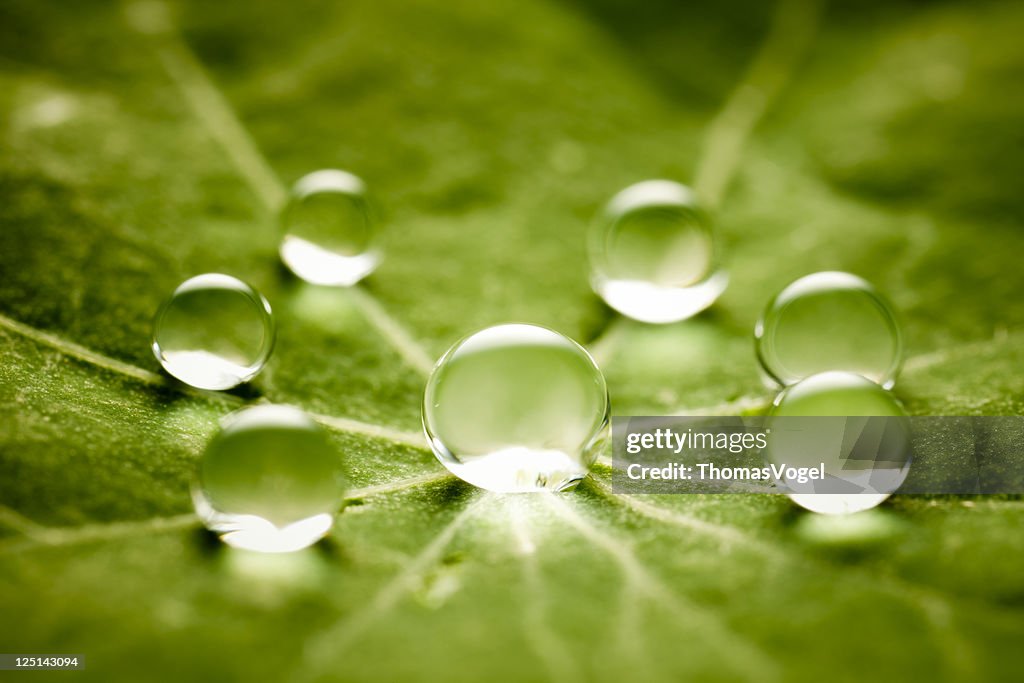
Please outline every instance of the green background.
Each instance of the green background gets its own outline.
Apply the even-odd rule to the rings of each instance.
[[[1015,414],[1024,402],[1023,233],[1024,4],[1010,2],[781,4],[728,0],[707,4],[526,0],[513,3],[443,2],[68,3],[2,0],[0,18],[0,651],[15,653],[82,653],[88,670],[54,677],[96,680],[674,680],[1015,679],[1024,665],[1024,504],[1019,500],[897,496],[876,511],[846,519],[815,518],[777,496],[612,496],[606,467],[571,495],[502,497],[480,493],[446,476],[418,435],[423,370],[456,339],[486,324],[512,320],[541,323],[591,344],[608,377],[615,414],[757,412],[772,398],[759,379],[749,333],[766,299],[791,279],[819,269],[846,269],[870,279],[889,295],[903,316],[909,359],[895,391],[915,414]],[[196,458],[220,417],[248,401],[290,402],[315,413],[330,428],[355,487],[329,541],[295,556],[264,556],[228,551],[198,528],[186,492]],[[718,213],[732,284],[713,310],[681,324],[654,328],[615,319],[588,289],[584,234],[589,220],[608,197],[629,183],[655,176],[692,183]],[[280,333],[275,357],[249,388],[220,396],[184,390],[163,377],[147,346],[151,314],[179,280],[204,271],[230,272],[260,287],[276,309]],[[282,272],[274,215],[287,183],[323,166],[347,168],[367,180],[386,216],[386,261],[362,288],[345,292],[306,287]]]

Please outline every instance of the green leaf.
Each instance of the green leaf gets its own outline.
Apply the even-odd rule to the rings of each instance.
[[[760,382],[749,333],[767,297],[794,277],[819,269],[852,269],[885,289],[903,314],[910,357],[896,390],[914,414],[1018,414],[1024,409],[1021,142],[1024,7],[1007,3],[778,5],[729,0],[705,7],[665,2],[636,7],[604,0],[509,3],[221,3],[58,3],[12,0],[0,7],[0,227],[0,644],[6,653],[84,653],[89,680],[703,680],[1012,679],[1024,665],[1024,549],[1017,536],[1024,512],[1020,499],[895,496],[878,510],[845,519],[814,517],[776,496],[624,496],[611,494],[607,467],[565,496],[496,496],[447,477],[419,435],[419,401],[428,364],[459,337],[487,324],[516,319],[550,325],[590,345],[605,369],[617,414],[757,412],[773,397]],[[192,513],[187,488],[196,458],[221,416],[253,400],[298,404],[324,423],[343,454],[353,488],[329,540],[297,555],[263,556],[231,551],[202,532]],[[607,197],[630,182],[661,175],[692,183],[716,212],[728,249],[732,285],[712,311],[681,324],[655,328],[613,318],[588,289],[583,236],[590,217]],[[249,280],[268,296],[279,319],[280,342],[268,369],[243,391],[220,395],[186,390],[164,378],[148,347],[150,318],[160,300],[185,276],[221,270]],[[311,169],[345,167],[366,178],[387,215],[386,261],[364,286],[344,293],[298,284],[277,265],[275,212],[287,184]]]

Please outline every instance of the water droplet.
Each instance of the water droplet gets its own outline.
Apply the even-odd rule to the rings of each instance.
[[[813,375],[785,389],[776,399],[769,417],[765,457],[770,462],[791,467],[815,467],[824,464],[826,480],[803,482],[786,480],[793,501],[806,509],[823,514],[847,514],[876,507],[901,485],[909,472],[911,454],[906,414],[898,400],[887,390],[858,374],[834,371]]]
[[[265,367],[274,345],[275,327],[269,304],[263,296],[248,284],[228,275],[210,273],[194,277],[179,285],[158,311],[154,321],[152,348],[155,356],[169,374],[194,387],[212,390],[225,390],[250,380]]]
[[[487,328],[458,341],[437,363],[426,385],[423,408],[424,429],[436,456],[453,474],[478,487],[502,493],[569,489],[586,476],[607,435],[609,402],[604,376],[588,353],[577,342],[546,328],[525,324],[507,324]]]
[[[338,455],[324,431],[305,413],[295,408],[277,405],[261,405],[243,409],[226,417],[201,457],[192,495],[197,514],[205,525],[226,543],[235,547],[266,552],[288,552],[307,547],[321,538],[330,530],[344,494],[344,480]]]
[[[697,204],[693,192],[685,186],[666,180],[649,180],[627,187],[612,198],[604,208],[590,231],[589,248],[592,271],[591,280],[593,289],[614,309],[630,318],[651,323],[670,323],[689,318],[711,305],[725,289],[728,279],[726,273],[718,267],[718,249],[711,221]]]
[[[833,370],[854,372],[874,381],[886,388],[892,387],[903,361],[902,335],[892,307],[870,283],[852,274],[841,272],[820,272],[803,277],[790,284],[771,300],[755,328],[755,345],[761,365],[771,378],[785,386],[817,373]]]
[[[376,247],[377,223],[363,180],[342,170],[319,170],[302,177],[293,186],[290,199],[282,214],[284,236],[279,250],[282,260],[298,277],[313,284],[335,286],[351,286],[370,274],[380,262],[380,253]]]

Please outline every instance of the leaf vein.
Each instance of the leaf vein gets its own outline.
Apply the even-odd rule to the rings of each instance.
[[[275,215],[285,204],[288,192],[221,90],[185,41],[169,16],[166,6],[158,0],[146,0],[128,5],[129,22],[136,30],[150,38],[159,60],[172,81],[182,93],[197,117],[231,160],[240,174],[271,214]],[[358,286],[350,289],[356,294],[354,298],[366,319],[411,368],[426,376],[432,368],[433,362],[430,356],[391,314],[371,295]],[[140,15],[146,17],[157,15],[158,21],[138,20]]]
[[[230,394],[198,390],[170,380],[161,375],[104,355],[48,332],[43,331],[0,314],[0,328],[6,329],[82,362],[128,377],[146,384],[174,390],[204,399],[240,405],[244,400]],[[428,450],[421,434],[342,417],[309,412],[310,416],[323,425],[336,431],[366,436],[421,450]]]
[[[468,505],[440,530],[405,567],[379,590],[362,609],[346,617],[314,638],[305,648],[305,656],[309,677],[314,677],[333,659],[340,657],[354,642],[361,635],[378,620],[390,612],[423,574],[440,559],[442,554],[459,530],[478,508],[492,497],[484,495]]]
[[[753,641],[732,629],[717,615],[672,591],[656,576],[648,572],[630,548],[591,524],[557,496],[552,495],[546,498],[557,515],[565,521],[586,539],[610,555],[619,566],[628,584],[656,604],[669,607],[674,611],[701,622],[700,632],[706,637],[709,645],[722,650],[722,661],[732,666],[748,680],[778,679],[778,673],[775,661]]]

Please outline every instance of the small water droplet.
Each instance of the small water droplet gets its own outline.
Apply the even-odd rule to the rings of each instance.
[[[374,271],[381,260],[377,245],[378,226],[364,183],[360,178],[342,170],[319,170],[304,176],[295,183],[288,203],[282,211],[283,240],[279,249],[282,260],[298,277],[313,284],[333,286],[352,286]]]
[[[816,373],[834,370],[854,372],[874,381],[886,388],[892,388],[903,360],[902,335],[891,305],[872,285],[861,278],[845,272],[820,272],[803,277],[790,284],[772,299],[755,327],[755,342],[758,358],[765,372],[784,387]]]
[[[892,393],[858,374],[832,371],[810,376],[785,389],[776,399],[769,417],[765,458],[778,466],[799,467],[824,467],[825,480],[801,482],[794,480],[783,481],[790,490],[789,497],[801,507],[823,514],[848,514],[876,507],[900,487],[908,474],[910,465],[909,427],[903,407]]]
[[[264,367],[272,351],[275,337],[275,326],[269,302],[251,286],[229,275],[209,273],[191,278],[179,285],[159,309],[154,321],[152,347],[155,356],[168,373],[187,384],[201,389],[224,390],[250,380]]]
[[[307,547],[328,533],[343,499],[344,481],[337,452],[322,429],[305,412],[288,406],[260,405],[235,412],[224,419],[220,429],[209,442],[200,460],[192,494],[197,514],[205,525],[226,543],[235,547],[266,552],[289,552]]]
[[[723,293],[728,281],[727,274],[718,267],[718,246],[709,217],[698,206],[692,190],[669,180],[649,180],[627,187],[612,198],[598,217],[590,232],[589,249],[592,271],[591,280],[593,289],[611,307],[626,316],[648,323],[670,323],[689,318],[711,305]]]

